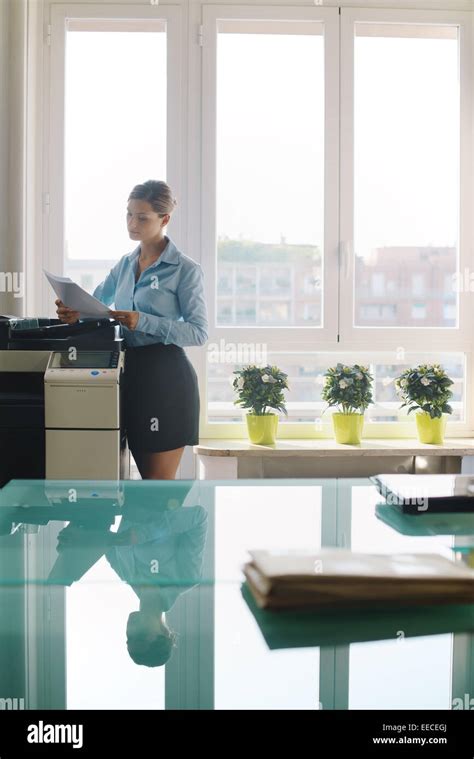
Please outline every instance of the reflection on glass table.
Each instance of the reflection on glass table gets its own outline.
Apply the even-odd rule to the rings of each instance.
[[[453,557],[460,534],[439,534],[427,525],[427,534],[405,534],[391,523],[374,486],[366,478],[209,482],[82,482],[14,481],[0,491],[0,602],[5,612],[0,618],[0,634],[7,643],[0,654],[0,677],[12,696],[25,699],[26,708],[249,709],[450,708],[473,689],[473,605],[379,611],[301,612],[286,614],[255,609],[243,583],[242,567],[252,549],[343,547],[370,553],[427,552]]]

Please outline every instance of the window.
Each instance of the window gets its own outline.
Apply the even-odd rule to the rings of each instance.
[[[433,349],[434,361],[456,349],[461,370],[454,383],[464,382],[464,351],[470,350],[467,315],[473,308],[452,281],[469,246],[468,224],[471,193],[468,172],[461,176],[461,154],[469,165],[470,133],[467,129],[471,99],[469,87],[470,14],[426,11],[341,9],[273,9],[208,8],[205,17],[205,38],[215,42],[215,59],[204,49],[207,125],[213,125],[212,110],[215,102],[215,145],[207,143],[211,155],[215,148],[215,185],[210,161],[205,186],[214,186],[217,238],[208,237],[210,251],[214,248],[217,279],[231,260],[236,270],[256,269],[255,310],[244,313],[251,287],[235,297],[240,302],[239,333],[227,332],[222,309],[211,324],[216,339],[264,341],[273,362],[297,348],[302,366],[315,350],[323,351],[326,362],[319,362],[319,376],[342,355],[353,355],[355,364],[371,345],[367,361],[372,367],[391,366],[400,346],[418,363],[423,350]],[[286,365],[292,379],[288,402],[292,410],[281,426],[309,423],[315,411],[315,386],[304,388],[292,363]],[[413,419],[399,412],[399,399],[391,396],[391,409],[382,403],[390,388],[378,382],[378,400],[370,412],[370,424],[377,423],[386,435],[392,423],[412,425]],[[242,177],[252,172],[260,198],[254,215],[228,199],[231,187],[243,187]],[[289,104],[294,128],[276,111],[276,81],[289,76],[294,83]],[[207,435],[219,434],[218,420],[242,419],[234,407],[220,405],[218,415],[209,392]],[[302,186],[297,208],[291,190],[285,210],[281,204],[282,184]],[[450,421],[465,422],[463,400]],[[279,68],[281,58],[292,61],[285,72]],[[387,344],[391,346],[392,358],[381,360]],[[244,46],[247,54],[241,66],[236,63]],[[228,402],[235,398],[230,383],[226,391]],[[226,106],[227,92],[233,92],[233,106]],[[291,54],[295,35],[298,39],[298,54]],[[255,95],[257,88],[266,94],[265,103]],[[208,366],[209,383],[217,369]],[[340,144],[332,141],[333,134],[341,134]],[[305,161],[295,141],[304,146]],[[331,98],[338,91],[340,104]],[[269,140],[261,138],[264,127]],[[464,225],[459,224],[464,207]],[[231,430],[222,426],[224,436]]]
[[[217,178],[216,190],[217,238],[217,280],[221,281],[222,274],[231,264],[238,271],[234,296],[237,302],[242,295],[253,296],[253,307],[238,308],[238,325],[283,326],[307,325],[303,300],[310,285],[322,277],[324,246],[324,48],[323,25],[319,22],[254,21],[218,20],[217,24],[216,141]],[[312,325],[320,327],[322,310],[315,306],[312,311]],[[322,292],[313,285],[311,292],[320,305]],[[217,326],[223,326],[221,311],[217,311]]]
[[[460,179],[459,146],[460,133],[459,40],[457,26],[413,23],[386,23],[356,20],[354,24],[353,54],[354,58],[354,198],[355,282],[354,326],[381,326],[375,311],[371,320],[358,307],[365,297],[364,284],[370,271],[372,296],[383,296],[385,276],[396,278],[400,283],[400,298],[404,300],[425,294],[425,283],[433,282],[434,272],[453,275],[456,270],[459,246],[459,191]],[[434,283],[429,285],[434,307],[425,315],[415,303],[411,309],[400,308],[391,327],[410,327],[412,319],[422,319],[427,326],[436,327],[446,326],[443,316],[443,292],[435,290]]]
[[[128,196],[134,185],[153,177],[166,178],[167,130],[166,96],[167,88],[167,47],[165,22],[150,20],[146,23],[130,19],[127,23],[110,19],[105,22],[92,19],[70,19],[67,23],[65,47],[65,234],[67,257],[64,263],[64,273],[70,277],[76,270],[75,262],[106,260],[107,271],[123,255],[132,251],[137,246],[129,238],[126,226],[126,207]],[[98,272],[100,278],[94,277],[91,286],[101,282],[102,272]],[[150,81],[158,97],[150,97]]]
[[[254,301],[241,301],[236,304],[235,308],[236,318],[236,324],[238,325],[242,324],[255,323],[256,319],[256,307]]]
[[[305,321],[317,322],[320,317],[320,311],[317,303],[308,302],[304,304],[304,317]]]
[[[456,320],[456,305],[447,303],[449,304],[444,304],[443,312],[443,316],[446,322],[450,322],[454,324]]]
[[[456,395],[451,434],[474,435],[474,412],[463,383],[472,370],[471,335],[474,311],[471,252],[473,187],[472,13],[457,11],[416,10],[280,5],[202,5],[202,46],[183,32],[189,19],[187,5],[180,0],[174,5],[52,5],[51,80],[45,90],[51,101],[45,125],[47,164],[44,192],[50,195],[50,214],[44,216],[44,267],[67,274],[91,291],[115,261],[134,248],[127,234],[124,213],[129,191],[135,183],[154,176],[169,180],[179,204],[168,232],[185,254],[202,262],[210,321],[209,344],[254,346],[254,354],[282,365],[290,373],[289,416],[281,426],[287,436],[313,435],[323,372],[343,356],[377,369],[377,401],[367,418],[365,436],[399,435],[414,419],[402,417],[388,381],[402,364],[400,350],[414,362],[427,353],[454,373]],[[221,365],[189,351],[199,373],[203,402],[200,434],[204,437],[247,435],[229,380],[240,359]],[[164,97],[150,97],[142,71],[153,71],[153,90]],[[138,110],[128,95],[131,88],[143,105]],[[332,434],[323,421],[321,434]],[[110,192],[102,193],[104,176]]]
[[[229,295],[233,293],[234,285],[234,267],[230,265],[221,267],[219,274],[218,281],[217,293],[218,297],[225,295]]]
[[[360,363],[368,365],[374,379],[373,384],[374,405],[370,406],[366,414],[366,421],[380,429],[384,423],[406,423],[408,433],[415,422],[413,414],[407,416],[406,409],[400,409],[401,402],[396,392],[395,379],[406,369],[419,363],[440,362],[453,380],[451,405],[454,410],[449,423],[465,421],[466,396],[464,388],[465,364],[464,354],[415,352],[402,354],[397,359],[392,353],[380,352],[376,358],[366,350],[349,353],[308,352],[267,350],[267,346],[260,346],[251,343],[235,351],[233,356],[223,356],[220,361],[209,361],[207,379],[210,423],[241,422],[244,411],[233,403],[235,396],[232,384],[234,370],[248,363],[268,363],[277,365],[288,374],[288,382],[292,392],[287,395],[288,417],[281,417],[280,424],[282,428],[297,424],[305,423],[322,432],[331,433],[330,422],[331,411],[327,410],[321,415],[327,404],[321,399],[325,371],[339,361],[348,364]]]
[[[391,321],[395,320],[397,313],[397,308],[396,304],[365,304],[360,306],[360,320],[368,323],[372,322]]]
[[[375,272],[371,274],[371,285],[372,295],[377,296],[383,296],[385,293],[385,274],[382,272]]]
[[[412,312],[411,314],[413,319],[426,319],[426,303],[414,303],[412,306]]]
[[[425,294],[425,275],[421,273],[417,273],[412,275],[412,285],[411,290],[413,295],[417,296]]]
[[[218,314],[221,323],[230,325],[235,323],[233,314],[234,312],[233,305],[232,301],[227,300],[229,299],[218,298],[217,304]]]
[[[93,275],[89,273],[86,273],[81,276],[80,286],[84,289],[89,291],[93,286]]]
[[[314,300],[316,297],[317,291],[321,288],[321,279],[317,275],[317,270],[315,273],[310,275],[305,275],[304,278],[303,288],[304,294],[313,296]]]
[[[257,267],[243,267],[238,269],[236,277],[236,294],[241,295],[256,294],[257,271]]]

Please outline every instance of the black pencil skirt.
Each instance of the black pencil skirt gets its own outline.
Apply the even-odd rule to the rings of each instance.
[[[125,359],[123,398],[123,409],[129,447],[132,453],[161,452],[197,444],[199,440],[199,415],[200,403],[197,376],[193,367],[182,348],[172,344],[155,343],[147,346],[126,348]]]

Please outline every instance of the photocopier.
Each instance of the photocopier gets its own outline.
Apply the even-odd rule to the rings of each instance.
[[[0,487],[13,479],[66,479],[113,480],[129,478],[129,457],[123,420],[123,387],[124,353],[121,326],[111,319],[88,319],[72,325],[64,324],[56,319],[0,316]]]

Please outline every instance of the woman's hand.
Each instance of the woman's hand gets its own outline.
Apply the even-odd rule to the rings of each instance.
[[[137,532],[135,528],[131,527],[126,530],[121,532],[111,533],[114,535],[113,544],[117,546],[122,546],[137,545],[139,542],[139,537]]]
[[[57,299],[55,303],[58,307],[56,312],[60,321],[64,323],[72,324],[76,323],[79,319],[79,312],[71,309],[65,306],[61,300]]]
[[[57,552],[61,552],[69,547],[85,547],[87,546],[104,547],[104,552],[107,547],[115,544],[116,534],[106,529],[88,529],[82,525],[78,525],[71,522],[57,534]]]
[[[138,323],[139,317],[139,312],[135,311],[110,311],[109,313],[119,322],[131,330],[135,330]]]

